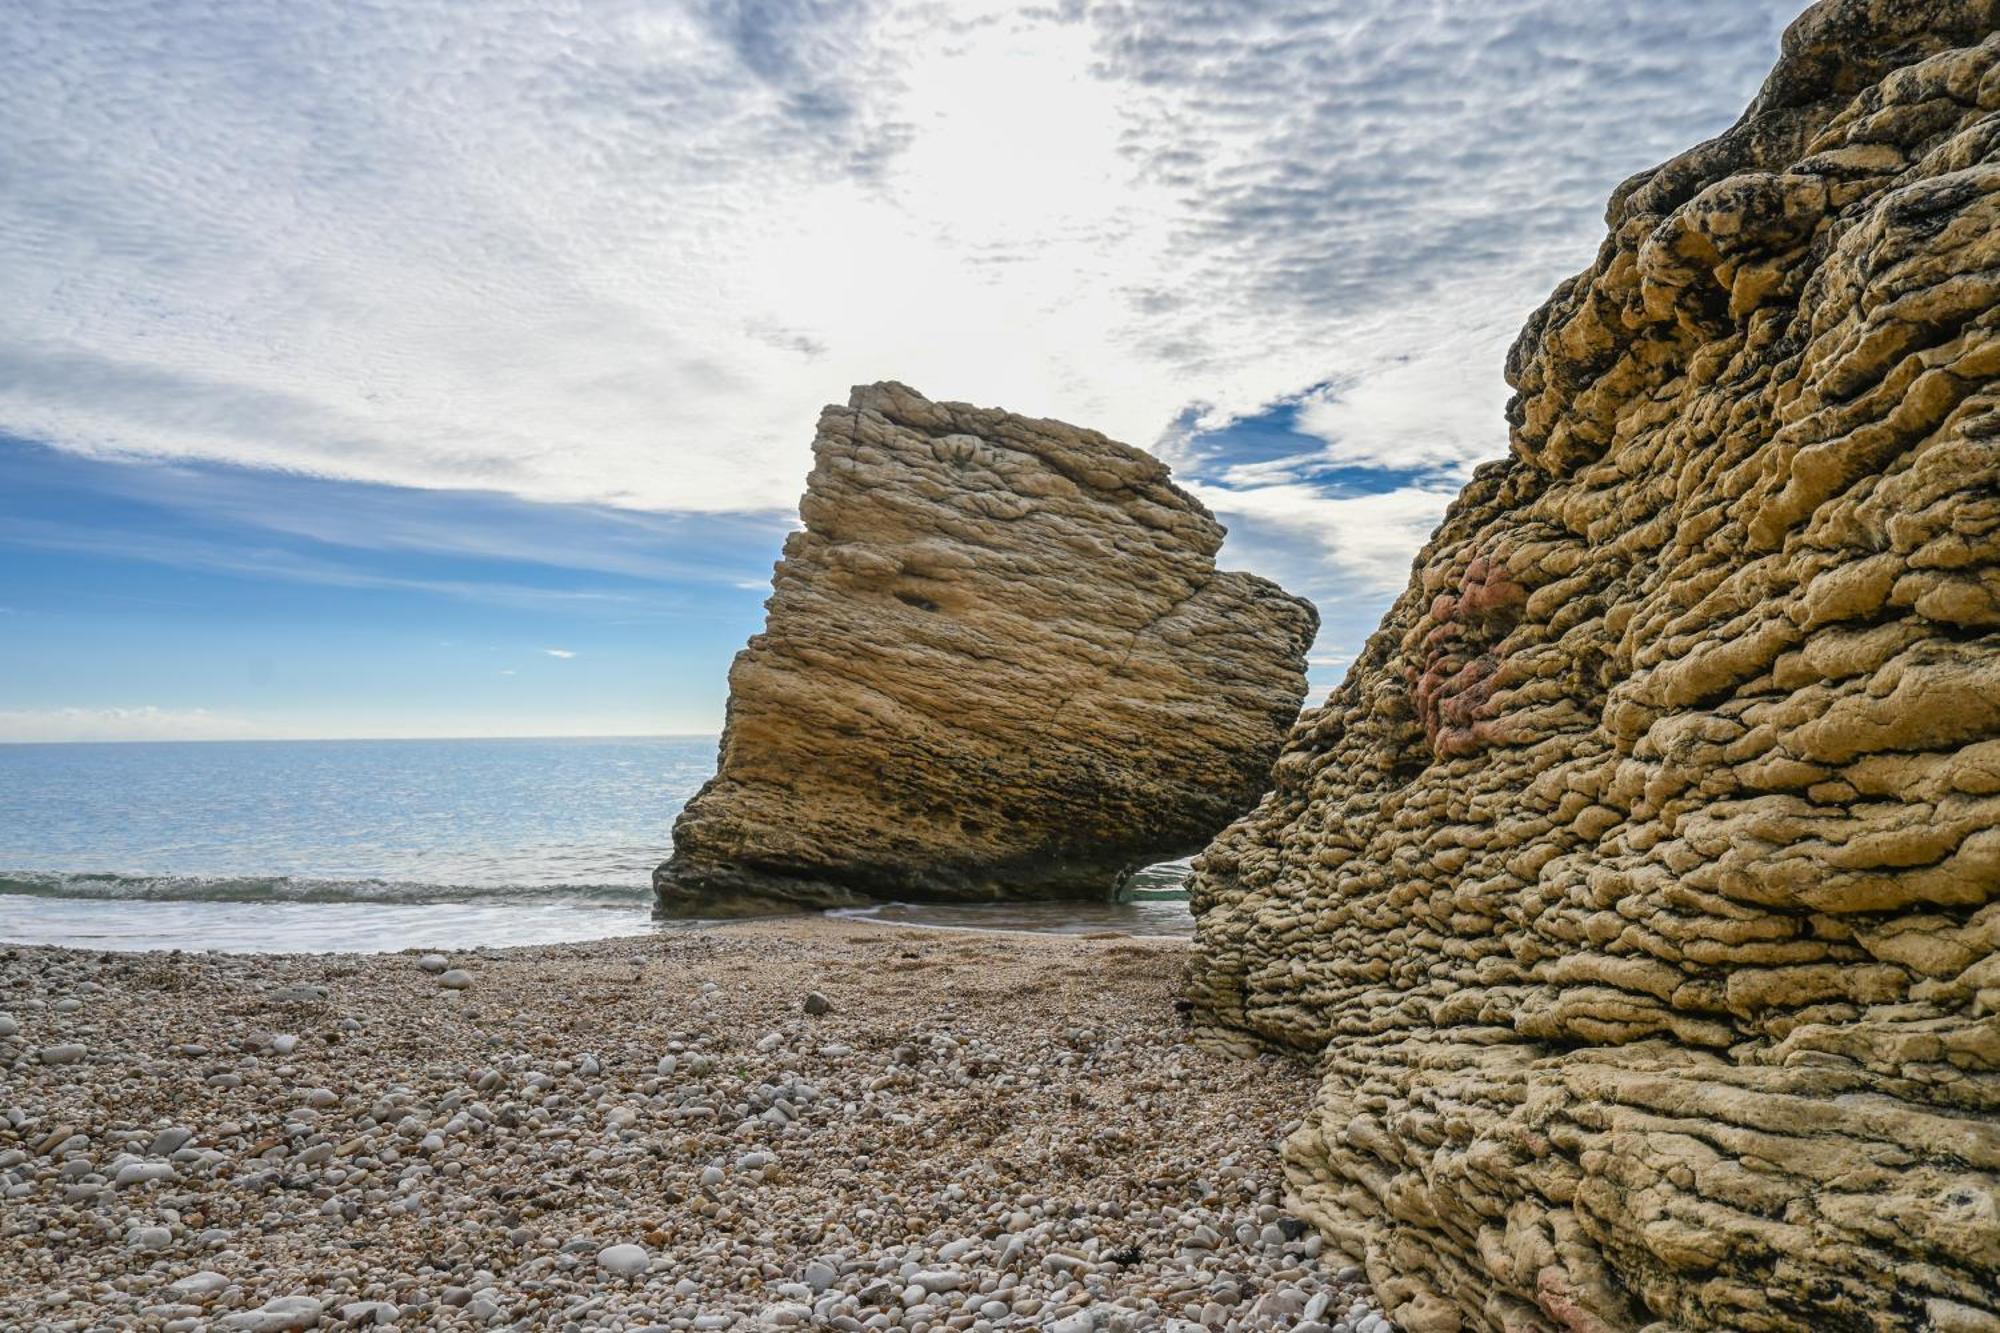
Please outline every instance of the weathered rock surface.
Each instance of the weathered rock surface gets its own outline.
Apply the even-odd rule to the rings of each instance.
[[[1218,1035],[1325,1051],[1316,1108],[1285,1146],[1295,1204],[1365,1265],[1405,1331],[2000,1330],[2000,373],[2000,8],[1991,3],[1836,0],[1800,18],[1766,87],[1736,128],[1618,189],[1598,259],[1533,316],[1510,357],[1512,456],[1480,470],[1418,561],[1412,582],[1331,701],[1302,718],[1277,766],[1276,790],[1197,861],[1197,1011]]]
[[[802,517],[776,570],[766,626],[735,659],[718,771],[676,822],[672,859],[654,875],[661,909],[678,914],[825,906],[896,897],[969,901],[1110,895],[1124,870],[1193,851],[1256,801],[1305,692],[1304,655],[1318,623],[1312,607],[1261,578],[1214,568],[1225,530],[1149,454],[1065,424],[926,399],[900,384],[876,384],[822,413]]]

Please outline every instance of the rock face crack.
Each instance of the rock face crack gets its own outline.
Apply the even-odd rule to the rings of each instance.
[[[890,897],[959,900],[1111,896],[1127,868],[1192,852],[1256,801],[1304,693],[1304,655],[1318,624],[1311,606],[1257,577],[1214,569],[1224,531],[1198,502],[1170,482],[1166,466],[1143,452],[1065,424],[926,399],[900,384],[875,384],[823,414],[801,518],[775,574],[766,627],[736,658],[717,774],[676,822],[673,857],[654,876],[663,911],[694,914],[836,905]]]
[[[1143,639],[1195,600],[1208,586],[1205,582],[1185,596],[1175,600],[1172,604],[1132,632],[1131,638],[1119,659],[1097,680],[1092,683],[1093,687],[1116,681],[1122,677]],[[1063,712],[1077,696],[1073,691],[1059,699],[1044,728],[1045,732],[1055,732]]]
[[[1511,456],[1476,473],[1340,690],[1301,718],[1276,765],[1274,790],[1197,859],[1196,1017],[1214,1040],[1322,1052],[1317,1102],[1284,1148],[1293,1203],[1360,1261],[1405,1333],[2000,1330],[2000,85],[2000,5],[1929,0],[1828,0],[1798,19],[1759,98],[1731,131],[1619,187],[1598,258],[1535,313],[1509,355]]]

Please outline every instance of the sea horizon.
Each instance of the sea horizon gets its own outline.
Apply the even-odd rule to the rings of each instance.
[[[18,742],[0,748],[0,941],[125,949],[217,948],[233,952],[363,952],[562,943],[679,928],[653,920],[652,870],[670,855],[675,817],[715,770],[717,732],[652,735]],[[962,906],[886,903],[869,913],[907,925],[1073,932],[1100,928],[1184,935],[1192,928],[1179,887],[1183,864],[1145,870],[1126,901]]]

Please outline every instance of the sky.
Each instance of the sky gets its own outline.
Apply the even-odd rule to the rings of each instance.
[[[82,0],[17,8],[0,28],[0,563],[0,740],[700,733],[720,726],[728,658],[760,625],[772,560],[795,517],[818,409],[859,383],[898,378],[926,394],[1084,424],[1159,453],[1231,530],[1221,563],[1266,574],[1321,606],[1314,695],[1336,683],[1472,466],[1505,453],[1503,352],[1529,311],[1594,253],[1617,182],[1728,126],[1755,92],[1799,0],[1441,0],[849,3],[832,0],[407,0],[368,6],[324,0]]]

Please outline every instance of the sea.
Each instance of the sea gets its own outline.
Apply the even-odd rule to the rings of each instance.
[[[219,950],[233,952],[362,952],[539,944],[699,928],[651,919],[650,873],[670,853],[673,818],[715,769],[716,737],[40,744],[0,745],[0,941],[119,950]],[[1118,902],[962,906],[890,903],[840,914],[947,930],[1121,931],[1178,936],[1192,932],[1179,861],[1142,871]]]

